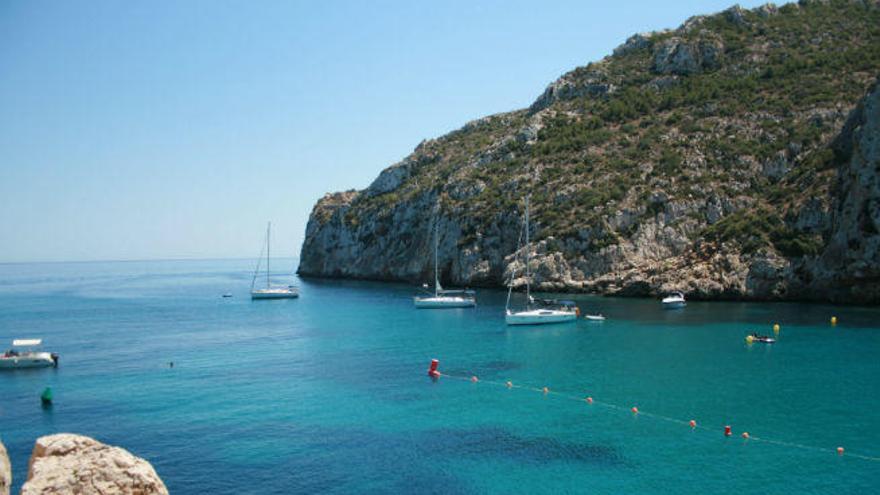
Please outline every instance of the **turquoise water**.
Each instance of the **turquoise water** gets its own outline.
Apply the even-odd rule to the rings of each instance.
[[[653,300],[578,297],[582,309],[601,308],[609,321],[508,329],[502,321],[504,292],[482,290],[476,310],[413,310],[409,286],[345,281],[302,281],[300,300],[250,302],[248,295],[251,261],[200,261],[0,265],[0,341],[5,348],[12,338],[43,337],[47,349],[61,353],[59,369],[0,373],[0,436],[12,455],[16,487],[21,484],[35,437],[55,432],[76,432],[124,447],[150,461],[173,493],[534,493],[868,493],[880,491],[880,462],[833,453],[840,444],[848,453],[880,456],[880,323],[877,309],[804,304],[692,303],[683,311],[662,311]],[[750,329],[772,334],[771,323],[780,322],[779,344],[746,346],[743,339]],[[424,375],[431,358],[439,358],[441,371],[459,376],[478,375],[479,383],[445,377],[434,383]],[[55,406],[41,410],[38,396],[46,385],[54,388]],[[820,450],[739,438],[742,430],[760,438],[816,447]],[[502,386],[508,379],[518,386],[550,387],[551,393]],[[663,419],[698,420],[700,429]],[[566,397],[594,396],[593,406]],[[721,428],[729,423],[736,435],[725,439]],[[841,320],[835,328],[827,323],[832,314]]]

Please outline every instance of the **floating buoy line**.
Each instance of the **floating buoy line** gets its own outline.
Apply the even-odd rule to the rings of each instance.
[[[548,386],[539,387],[528,385],[515,384],[511,381],[503,382],[479,379],[475,374],[461,375],[441,373],[438,368],[440,362],[434,358],[428,370],[428,376],[435,380],[443,378],[502,387],[509,389],[517,389],[536,392],[546,396],[552,395],[559,398],[570,400],[591,405],[596,405],[622,412],[628,412],[632,415],[643,416],[679,425],[686,426],[694,430],[700,430],[710,432],[717,432],[717,429],[701,425],[694,419],[684,420],[659,414],[642,411],[635,405],[628,407],[597,400],[591,396],[580,396],[552,390]],[[841,446],[834,448],[820,447],[756,436],[743,431],[739,436],[750,442],[762,442],[785,447],[850,457],[867,461],[880,462],[880,457],[849,452]],[[721,431],[726,438],[732,436],[733,432],[731,425],[725,425]]]

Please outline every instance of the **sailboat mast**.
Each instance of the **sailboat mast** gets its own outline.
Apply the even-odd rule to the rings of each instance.
[[[527,308],[530,308],[531,301],[530,292],[530,240],[529,233],[530,227],[529,220],[529,196],[527,195],[525,199],[525,219],[526,227],[525,231],[526,251],[526,266],[525,270],[526,274],[526,282]]]
[[[270,287],[270,246],[271,242],[270,238],[271,232],[271,220],[267,226],[267,274],[266,278],[267,284],[267,289],[271,288]]]
[[[434,257],[435,279],[435,296],[439,296],[440,287],[439,280],[438,254],[438,226],[435,221],[434,244]]]

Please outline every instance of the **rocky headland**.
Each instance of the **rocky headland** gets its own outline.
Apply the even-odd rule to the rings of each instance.
[[[533,270],[540,289],[646,297],[677,289],[702,299],[811,300],[880,304],[880,91],[880,4],[875,0],[813,0],[747,10],[736,6],[714,15],[693,17],[676,29],[633,35],[604,59],[575,69],[551,83],[529,108],[482,118],[444,136],[422,142],[402,161],[387,168],[364,190],[328,194],[315,205],[308,224],[298,271],[300,275],[397,281],[428,281],[432,276],[433,229],[439,232],[439,263],[444,283],[461,286],[503,286],[521,268],[518,254],[523,196],[531,196],[533,219]]]

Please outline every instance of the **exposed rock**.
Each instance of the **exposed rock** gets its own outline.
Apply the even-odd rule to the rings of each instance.
[[[537,112],[548,107],[556,101],[576,98],[583,96],[601,97],[614,92],[617,87],[609,81],[606,73],[600,69],[591,69],[584,71],[573,71],[561,77],[549,85],[541,96],[530,106],[530,112]]]
[[[134,456],[123,449],[106,445],[88,437],[71,434],[58,434],[41,437],[37,440],[29,463],[28,478],[21,491],[22,495],[53,494],[130,494],[134,495],[167,494],[168,490],[151,465],[143,459]]]
[[[723,44],[719,39],[711,37],[701,37],[698,41],[688,42],[678,37],[672,37],[656,45],[654,49],[653,68],[655,72],[662,74],[669,74],[688,75],[716,69],[720,67],[723,54]]]
[[[616,56],[622,56],[634,51],[650,47],[651,43],[650,38],[655,33],[638,33],[629,37],[625,42],[614,49],[612,53]]]
[[[767,3],[753,9],[753,12],[762,17],[765,18],[769,17],[778,13],[778,7],[773,3]]]
[[[5,446],[0,441],[0,495],[8,495],[9,493],[12,482],[11,466]]]
[[[831,223],[834,227],[827,246],[817,267],[815,284],[824,285],[830,290],[836,286],[839,300],[872,300],[880,294],[880,229],[880,81],[878,81],[852,113],[835,143],[845,164],[839,168],[839,189],[845,192],[838,200],[833,211]]]

